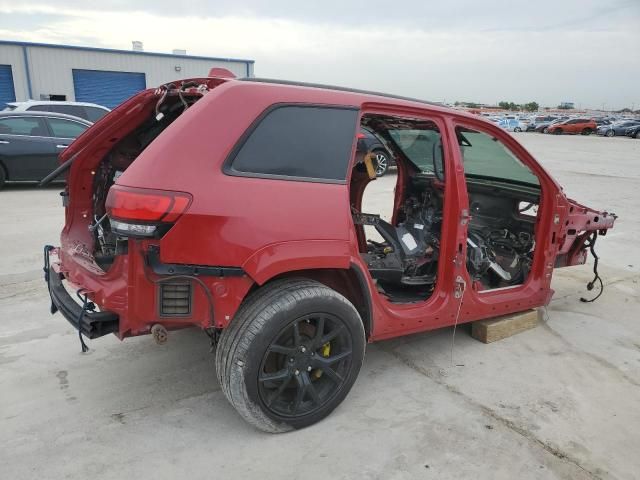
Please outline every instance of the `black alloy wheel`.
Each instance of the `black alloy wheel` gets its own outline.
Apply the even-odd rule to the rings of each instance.
[[[261,364],[258,379],[260,399],[268,410],[281,417],[296,416],[314,413],[323,407],[342,387],[350,369],[353,352],[350,335],[340,319],[328,313],[316,313],[300,317],[287,326],[268,347]]]
[[[359,313],[352,303],[341,294],[321,283],[306,278],[294,278],[273,281],[257,289],[246,299],[230,324],[223,331],[216,349],[216,371],[223,393],[243,418],[260,430],[272,433],[279,433],[312,425],[330,414],[345,398],[356,380],[363,360],[366,342],[364,325]]]

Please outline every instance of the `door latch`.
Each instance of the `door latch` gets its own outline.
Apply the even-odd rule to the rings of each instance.
[[[458,299],[462,298],[463,295],[466,287],[466,283],[462,277],[461,276],[457,276],[455,280],[454,287],[454,298]]]
[[[463,225],[467,225],[471,219],[471,216],[468,209],[462,209],[461,211],[460,220],[460,224]]]

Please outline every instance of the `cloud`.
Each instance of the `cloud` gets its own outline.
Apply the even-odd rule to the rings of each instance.
[[[640,102],[636,80],[640,75],[640,62],[637,47],[640,42],[640,2],[613,2],[603,12],[601,2],[556,2],[545,6],[536,1],[514,9],[511,2],[418,2],[390,7],[388,2],[345,2],[341,8],[332,0],[323,3],[324,9],[313,11],[310,2],[270,2],[267,10],[263,2],[245,1],[241,7],[231,2],[190,2],[186,11],[176,9],[174,2],[135,2],[135,11],[129,2],[106,0],[93,8],[91,3],[65,1],[62,9],[54,3],[0,3],[0,37],[14,39],[130,49],[130,40],[142,40],[149,51],[170,51],[174,48],[186,48],[190,54],[251,58],[256,60],[255,73],[260,76],[343,85],[413,96],[437,101],[470,100],[485,102],[504,100],[522,102],[534,100],[546,105],[555,105],[564,99],[585,106],[599,106],[603,103],[618,108]],[[33,21],[28,32],[24,27],[30,15]]]

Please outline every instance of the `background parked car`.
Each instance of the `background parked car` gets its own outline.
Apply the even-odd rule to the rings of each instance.
[[[633,138],[640,139],[640,122],[639,124],[627,128],[625,132],[626,136]]]
[[[376,176],[382,176],[386,174],[390,166],[395,166],[395,164],[392,157],[381,142],[372,132],[365,128],[361,128],[360,132],[358,135],[357,152],[359,155],[363,155],[372,150],[375,154],[376,166]]]
[[[541,122],[535,129],[536,132],[543,133],[547,133],[549,127],[558,123],[560,123],[570,118],[568,117],[561,117],[548,122]]]
[[[58,166],[58,154],[66,148],[72,141],[89,127],[92,123],[86,120],[68,115],[43,112],[6,112],[0,112],[0,188],[8,181],[39,181]]]
[[[595,121],[598,127],[610,125],[612,122],[611,120],[602,118],[596,118]]]
[[[498,126],[506,130],[516,132],[521,132],[527,130],[527,124],[526,124],[520,120],[513,118],[506,118],[498,121]]]
[[[30,100],[25,102],[9,102],[3,111],[23,112],[28,111],[36,111],[60,113],[77,117],[87,120],[94,123],[111,110],[98,104],[79,102],[55,101],[38,101]]]
[[[629,127],[633,127],[637,125],[640,125],[640,121],[625,121],[613,123],[609,125],[605,125],[598,127],[597,132],[598,135],[602,135],[610,137],[621,135],[625,135],[626,131]]]
[[[537,127],[543,124],[547,125],[551,122],[558,119],[558,116],[540,115],[532,118],[530,122],[527,127],[527,131],[536,131]]]
[[[549,126],[546,133],[557,134],[563,134],[567,133],[576,134],[589,135],[597,130],[597,125],[593,119],[577,118],[569,119]]]

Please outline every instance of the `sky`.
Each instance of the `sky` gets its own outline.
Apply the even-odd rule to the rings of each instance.
[[[255,59],[255,76],[355,87],[441,102],[468,101],[493,104],[502,101],[524,102],[535,101],[544,106],[555,106],[569,100],[581,108],[640,108],[640,0],[537,0],[519,3],[511,0],[447,0],[373,1],[327,0],[322,1],[192,0],[183,3],[172,0],[103,0],[96,2],[85,0],[0,0],[0,39],[124,49],[131,50],[131,40],[142,40],[145,51],[166,52],[180,48],[194,55]]]

